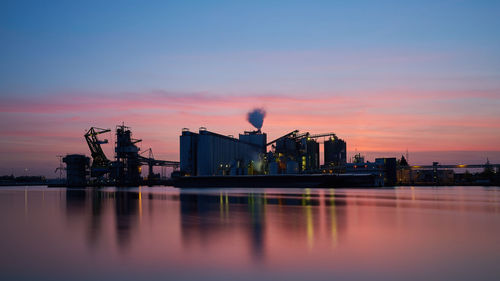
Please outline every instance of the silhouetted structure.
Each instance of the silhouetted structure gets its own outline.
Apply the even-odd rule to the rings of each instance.
[[[154,158],[151,148],[144,152],[149,152],[148,157],[143,156],[139,153],[140,149],[136,144],[142,140],[132,138],[132,133],[129,127],[123,124],[116,127],[115,161],[109,161],[100,145],[109,143],[107,139],[102,140],[97,136],[112,131],[109,129],[104,129],[93,127],[87,131],[84,136],[91,152],[92,160],[90,167],[90,173],[88,171],[89,165],[89,159],[82,155],[67,155],[64,161],[68,167],[68,186],[85,186],[89,184],[95,186],[109,185],[124,186],[137,186],[141,184],[161,184],[162,180],[159,175],[153,173],[153,167],[156,166],[177,168],[180,162],[172,161],[158,160]],[[142,165],[148,165],[148,176],[146,181],[141,177]],[[61,186],[61,184],[54,184],[53,186]],[[90,175],[90,180],[85,176]],[[165,184],[168,181],[163,180]]]
[[[63,162],[66,163],[67,181],[67,187],[82,187],[86,186],[87,180],[88,170],[90,163],[90,159],[84,155],[76,154],[70,154],[63,158]]]
[[[324,160],[325,166],[338,166],[345,165],[347,161],[346,152],[346,142],[343,140],[336,137],[332,137],[324,142]]]
[[[181,172],[187,175],[211,176],[214,175],[228,175],[232,173],[236,175],[243,174],[253,174],[257,171],[262,169],[259,164],[262,153],[265,149],[266,134],[261,133],[260,131],[250,132],[240,135],[240,139],[211,132],[202,127],[197,134],[184,129],[180,138],[180,162]]]
[[[139,159],[139,152],[140,148],[135,145],[143,140],[132,138],[132,134],[128,126],[121,125],[116,127],[116,141],[115,150],[116,160],[112,165],[113,171],[111,175],[114,179],[116,184],[122,186],[134,186],[139,184],[141,180],[141,163]]]
[[[109,143],[107,139],[101,140],[97,136],[112,131],[109,129],[104,129],[95,127],[91,127],[84,136],[89,147],[91,154],[93,160],[90,172],[90,177],[101,178],[106,174],[109,173],[109,169],[110,161],[106,156],[101,148],[101,144]]]

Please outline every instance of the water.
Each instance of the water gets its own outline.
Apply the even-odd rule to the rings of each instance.
[[[112,188],[97,190],[71,190],[37,187],[2,187],[0,193],[0,280],[284,280],[496,280],[500,279],[500,188],[472,187],[428,187],[369,190],[351,189],[237,189],[180,190],[168,187],[142,188],[119,190]]]

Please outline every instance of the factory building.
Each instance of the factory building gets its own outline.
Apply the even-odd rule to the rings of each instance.
[[[299,131],[295,130],[267,144],[271,146],[271,150],[268,154],[267,159],[269,162],[269,174],[289,174],[306,173],[308,174],[320,172],[320,144],[317,140],[318,138],[325,137],[336,138],[335,134],[331,133],[312,135],[308,132],[304,133],[299,133]]]
[[[330,162],[340,165],[345,164],[346,155],[345,150],[346,146],[344,141],[337,138],[334,133],[329,133],[313,135],[309,133],[300,133],[296,130],[267,143],[267,135],[261,132],[259,128],[255,131],[247,131],[239,135],[238,139],[208,131],[203,127],[196,133],[184,128],[180,137],[180,169],[182,174],[193,176],[229,175],[282,174],[306,174],[321,173],[320,160],[320,144],[317,139],[323,137],[329,137],[332,149],[328,148]],[[270,147],[270,152],[266,149]]]
[[[66,164],[67,182],[67,187],[82,187],[86,186],[88,172],[87,171],[90,164],[90,158],[80,154],[70,154],[65,156],[62,160]]]
[[[343,140],[336,137],[332,137],[324,142],[324,160],[325,166],[338,166],[345,165],[347,161],[346,160],[346,142]]]
[[[229,136],[222,135],[209,131],[202,127],[198,133],[191,132],[187,129],[183,129],[180,139],[180,166],[181,172],[187,175],[209,176],[214,175],[242,175],[263,173],[264,170],[262,158],[265,152],[266,148],[267,135],[259,131],[249,132],[240,135],[239,139]]]

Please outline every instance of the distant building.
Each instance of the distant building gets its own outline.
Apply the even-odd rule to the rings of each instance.
[[[384,181],[385,185],[389,186],[393,186],[396,185],[397,181],[397,172],[396,174],[397,166],[397,162],[396,158],[376,158],[374,162],[379,163],[384,166],[383,167],[384,177]]]
[[[430,169],[413,169],[409,168],[402,168],[397,171],[397,182],[400,184],[407,184],[430,185],[454,185],[456,173],[451,169],[440,169],[436,170]]]
[[[394,186],[397,181],[396,162],[397,164],[396,158],[376,158],[374,162],[360,162],[360,158],[364,160],[364,157],[357,155],[359,157],[355,157],[356,161],[352,163],[346,163],[345,166],[346,167],[345,172],[349,174],[372,174],[380,177],[382,185],[389,186]]]

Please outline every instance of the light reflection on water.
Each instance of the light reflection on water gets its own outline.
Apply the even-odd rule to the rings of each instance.
[[[125,189],[69,190],[38,187],[9,187],[0,189],[0,280],[68,280],[108,279],[115,280],[152,279],[186,280],[190,279],[217,280],[302,280],[360,279],[391,280],[453,279],[464,280],[498,280],[500,273],[498,262],[500,255],[500,188],[474,187],[434,188],[430,187],[383,189],[194,189],[182,190],[164,187]]]

